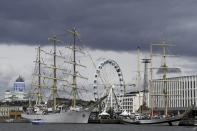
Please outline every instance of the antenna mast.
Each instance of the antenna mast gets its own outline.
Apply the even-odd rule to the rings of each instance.
[[[137,86],[140,91],[140,83],[141,79],[140,68],[140,47],[137,47],[138,52],[137,53]]]
[[[139,96],[139,107],[141,110],[141,114],[142,112],[142,108],[140,108],[141,106],[141,102],[140,97],[141,99],[140,92],[140,86],[141,78],[140,65],[140,48],[138,45],[137,50],[137,85]]]

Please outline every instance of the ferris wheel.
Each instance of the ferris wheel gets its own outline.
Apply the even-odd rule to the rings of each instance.
[[[105,96],[107,96],[107,98],[103,101],[102,106],[105,111],[109,108],[112,108],[117,111],[120,110],[121,106],[121,102],[122,102],[121,98],[123,98],[125,89],[125,85],[122,72],[117,62],[111,59],[103,59],[98,65],[95,73],[94,80],[93,91],[94,89],[94,96],[95,100],[97,100]]]

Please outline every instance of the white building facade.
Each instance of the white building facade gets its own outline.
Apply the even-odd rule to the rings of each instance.
[[[118,97],[119,101],[120,99],[121,107],[121,111],[123,112],[125,110],[130,113],[134,113],[138,111],[139,108],[142,104],[143,97],[141,96],[143,96],[143,92],[129,92],[131,93],[127,93],[123,98],[122,100],[122,97]]]
[[[197,106],[197,75],[193,75],[195,76],[186,76],[167,78],[165,85],[163,80],[153,80],[150,89],[150,98],[152,105],[158,109],[159,110],[164,110],[165,106],[165,98],[164,91],[165,91],[167,98],[167,106],[169,110],[175,110],[177,111],[186,110],[193,105],[195,105],[196,108]]]

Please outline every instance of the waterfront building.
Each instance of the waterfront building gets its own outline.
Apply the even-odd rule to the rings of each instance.
[[[13,106],[5,105],[1,105],[0,108],[0,119],[1,117],[5,118],[9,118],[13,113],[14,112],[23,112],[23,107],[21,106]]]
[[[124,97],[120,96],[122,97],[118,97],[119,100],[122,105],[121,111],[123,112],[125,110],[130,113],[134,113],[138,111],[139,107],[142,105],[143,97],[143,93],[142,91],[138,92],[140,91],[134,91],[132,92],[126,93]]]
[[[184,76],[167,78],[165,86],[164,85],[164,81],[161,80],[163,79],[153,80],[152,83],[152,87],[150,87],[150,95],[151,99],[150,99],[155,110],[162,111],[165,109],[164,91],[164,89],[167,97],[167,103],[168,111],[176,113],[185,111],[186,110],[193,105],[196,107],[197,107],[197,75],[192,75],[194,76]]]

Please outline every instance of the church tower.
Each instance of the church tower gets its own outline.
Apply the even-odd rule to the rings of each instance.
[[[28,100],[24,97],[26,97],[25,88],[25,83],[24,78],[23,78],[20,76],[19,76],[14,83],[13,90],[13,95],[15,98],[15,100],[20,101],[25,101]]]
[[[19,76],[14,83],[14,92],[24,92],[25,90],[25,84],[24,79],[20,76]]]

